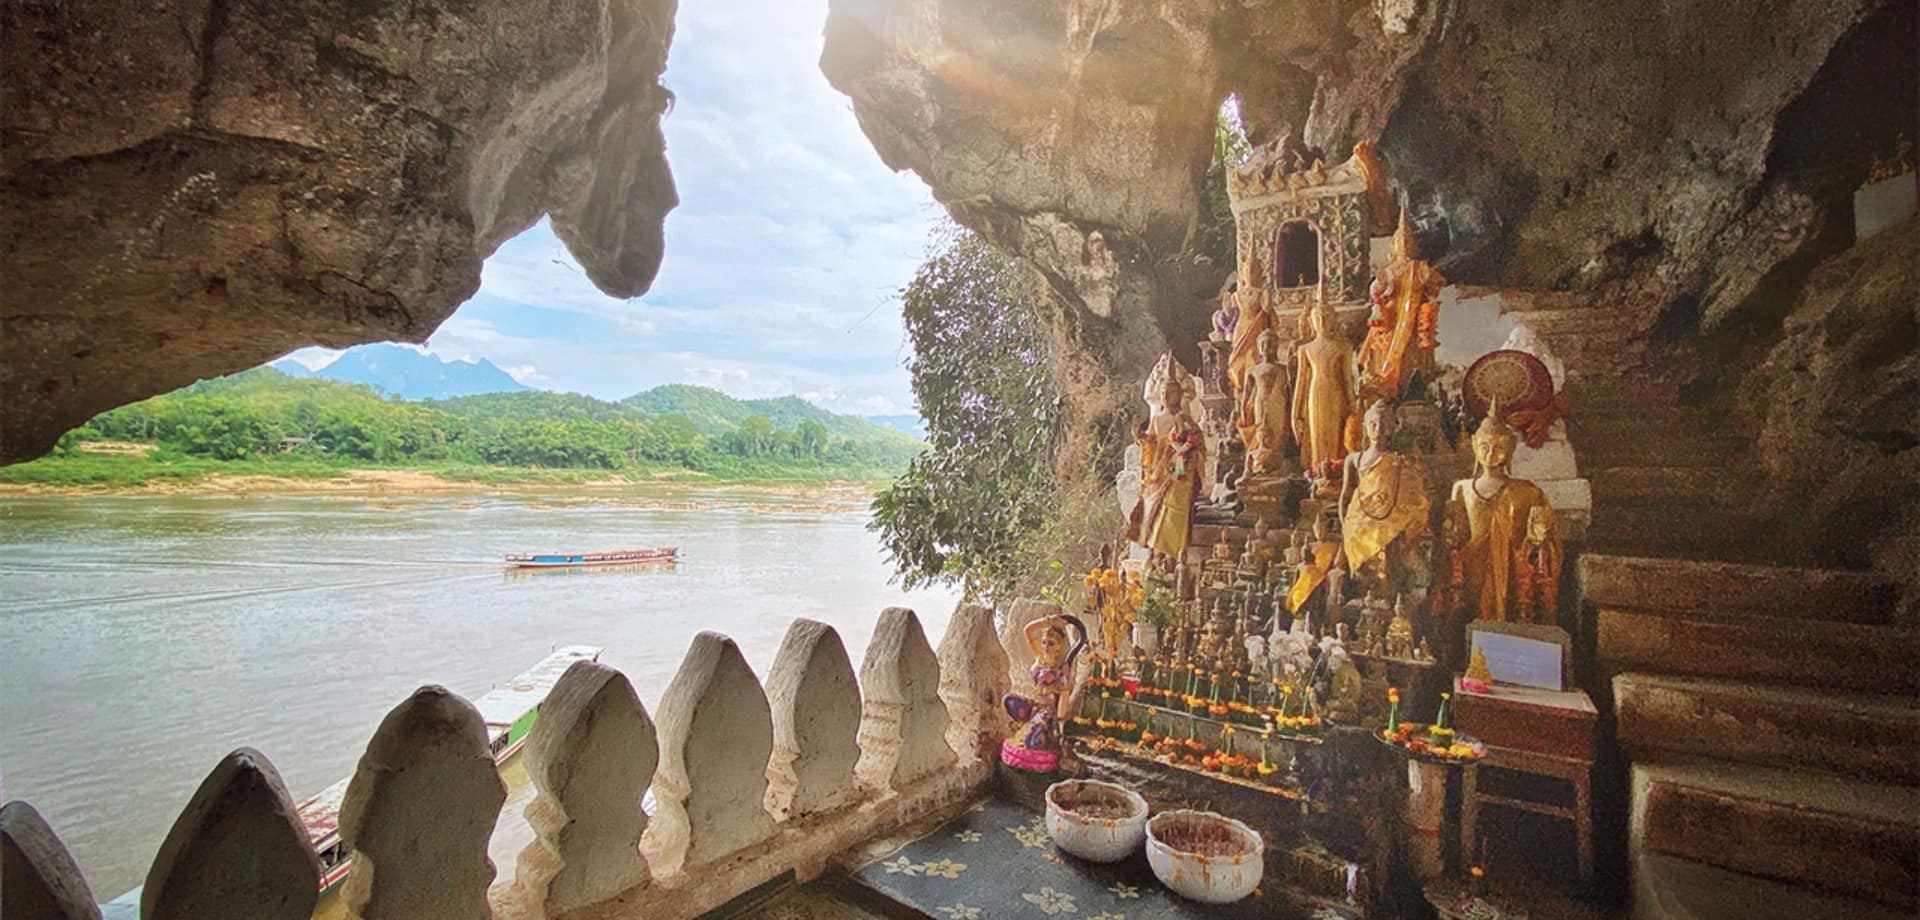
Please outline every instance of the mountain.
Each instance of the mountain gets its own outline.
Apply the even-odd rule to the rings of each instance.
[[[866,416],[865,419],[875,424],[894,429],[924,441],[927,433],[925,420],[916,414],[903,414],[901,415],[880,415]]]
[[[384,393],[408,400],[443,399],[481,394],[524,391],[529,389],[485,358],[474,361],[448,361],[398,345],[378,343],[349,348],[330,363],[310,375],[332,380],[368,385]],[[293,376],[302,376],[282,366],[293,362],[283,360],[273,365],[275,369]]]
[[[285,358],[272,362],[266,366],[287,376],[299,379],[311,377],[315,374],[304,365],[289,358]]]
[[[855,416],[840,415],[813,405],[794,395],[769,399],[740,400],[710,388],[681,384],[668,384],[620,400],[620,405],[647,415],[677,414],[686,417],[700,433],[711,437],[735,431],[746,418],[756,415],[766,417],[780,430],[791,429],[808,420],[822,424],[830,437],[864,443],[880,443],[904,446],[920,443],[920,437]]]

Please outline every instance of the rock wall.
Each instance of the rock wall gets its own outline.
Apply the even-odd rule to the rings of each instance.
[[[649,286],[661,259],[663,218],[677,202],[658,124],[671,99],[660,83],[676,0],[473,0],[415,3],[291,0],[163,0],[132,5],[91,0],[0,0],[0,224],[0,463],[36,456],[62,432],[98,411],[313,344],[337,347],[378,340],[421,341],[478,287],[481,260],[544,214],[598,287],[615,296],[636,296]]]
[[[1313,3],[1300,0],[833,0],[822,64],[888,165],[920,174],[957,219],[1028,262],[1047,286],[1071,421],[1089,442],[1140,417],[1138,383],[1159,350],[1198,338],[1230,257],[1205,247],[1207,172],[1218,106],[1234,94],[1256,145],[1289,135],[1340,160],[1356,141],[1377,138],[1397,184],[1410,193],[1423,242],[1449,279],[1608,317],[1607,372],[1632,367],[1700,398],[1728,398],[1772,342],[1813,266],[1851,242],[1832,232],[1850,214],[1849,194],[1899,135],[1919,136],[1914,4],[1865,0],[1784,0],[1761,9],[1724,0],[1626,0],[1620,3],[1476,4],[1431,0]]]

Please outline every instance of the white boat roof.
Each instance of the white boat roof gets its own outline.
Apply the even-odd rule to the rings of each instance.
[[[558,680],[573,663],[580,660],[596,660],[603,649],[597,646],[573,645],[559,648],[531,669],[506,683],[495,687],[473,702],[490,729],[505,729],[542,703]]]

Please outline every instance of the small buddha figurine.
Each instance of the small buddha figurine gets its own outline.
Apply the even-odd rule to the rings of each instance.
[[[1396,597],[1392,612],[1392,619],[1386,631],[1386,652],[1389,657],[1411,659],[1415,657],[1414,624],[1403,593]]]
[[[1062,753],[1060,724],[1070,719],[1077,704],[1081,688],[1074,683],[1074,663],[1088,643],[1087,629],[1078,618],[1055,614],[1035,620],[1025,628],[1025,637],[1036,657],[1031,672],[1035,690],[1032,698],[1009,693],[1002,700],[1008,714],[1022,724],[1002,743],[1001,761],[1012,768],[1048,774],[1059,769]]]
[[[1558,575],[1561,570],[1560,543],[1557,532],[1557,517],[1549,506],[1539,504],[1528,511],[1525,545],[1516,566],[1516,591],[1520,617],[1523,621],[1553,623],[1557,618]]]
[[[1257,255],[1247,259],[1244,276],[1232,296],[1235,306],[1236,319],[1230,339],[1227,367],[1228,383],[1237,390],[1232,394],[1238,400],[1247,370],[1257,363],[1259,335],[1274,326],[1274,316],[1266,288],[1265,266]]]
[[[1289,546],[1284,552],[1282,557],[1284,566],[1296,567],[1302,562],[1306,549],[1306,535],[1303,531],[1297,530],[1292,531]]]
[[[1397,399],[1404,394],[1412,374],[1431,368],[1437,343],[1437,295],[1447,281],[1420,257],[1408,214],[1409,209],[1403,202],[1399,223],[1391,241],[1391,256],[1369,287],[1373,310],[1368,332],[1358,353],[1359,375],[1369,383],[1362,399]]]
[[[1343,645],[1336,642],[1325,653],[1330,656],[1331,684],[1326,711],[1328,720],[1353,725],[1359,719],[1363,689],[1362,677]]]
[[[1128,538],[1147,549],[1152,562],[1163,571],[1172,571],[1183,557],[1190,539],[1193,509],[1205,463],[1204,435],[1186,411],[1185,373],[1168,356],[1159,409],[1137,432],[1142,458],[1141,498],[1129,516]]]
[[[1430,512],[1426,468],[1418,460],[1389,448],[1388,442],[1398,426],[1395,409],[1383,400],[1374,403],[1365,414],[1366,449],[1348,456],[1344,462],[1339,508],[1343,546],[1349,571],[1360,573],[1371,567],[1376,585],[1389,579],[1398,582],[1406,578],[1410,551],[1419,537],[1427,531]]]
[[[1473,618],[1494,621],[1519,621],[1527,615],[1520,601],[1521,569],[1526,566],[1529,583],[1543,578],[1557,585],[1560,574],[1561,556],[1555,515],[1543,492],[1531,482],[1510,477],[1510,465],[1519,435],[1500,420],[1497,400],[1473,437],[1475,477],[1454,483],[1451,499],[1463,504],[1470,532],[1469,539],[1460,550],[1465,602]],[[1542,535],[1538,547],[1530,550],[1528,543],[1530,529]],[[1537,508],[1540,520],[1529,527]]]
[[[1294,615],[1298,630],[1318,628],[1321,624],[1313,621],[1313,606],[1317,599],[1321,610],[1331,614],[1338,603],[1331,597],[1332,591],[1328,581],[1340,564],[1340,546],[1328,536],[1325,517],[1316,517],[1314,524],[1314,543],[1306,549],[1287,599],[1287,610]],[[1324,595],[1315,596],[1324,587],[1330,588]]]
[[[1337,327],[1337,319],[1332,307],[1325,302],[1323,283],[1320,298],[1309,314],[1313,339],[1298,349],[1299,366],[1292,396],[1293,431],[1300,444],[1301,465],[1308,470],[1317,470],[1339,462],[1347,453],[1345,442],[1347,421],[1356,400],[1356,384],[1352,347]]]
[[[1279,361],[1279,338],[1272,328],[1262,331],[1258,339],[1258,363],[1247,369],[1239,390],[1239,401],[1234,423],[1246,448],[1249,473],[1266,472],[1279,464],[1288,441],[1290,408],[1287,390],[1287,368]]]

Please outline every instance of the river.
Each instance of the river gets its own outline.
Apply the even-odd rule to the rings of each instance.
[[[696,632],[710,629],[732,636],[763,677],[792,618],[810,617],[837,627],[857,668],[880,610],[893,604],[914,607],[936,645],[956,600],[949,591],[904,592],[894,585],[857,494],[824,502],[759,490],[597,490],[421,496],[117,496],[0,498],[0,778],[6,798],[31,801],[65,840],[101,901],[139,884],[169,825],[208,770],[235,746],[257,747],[276,764],[297,801],[349,774],[382,715],[421,683],[439,683],[472,698],[524,671],[561,644],[604,645],[602,661],[624,672],[652,711]],[[501,552],[678,544],[684,558],[677,566],[631,570],[510,573],[500,565]]]

